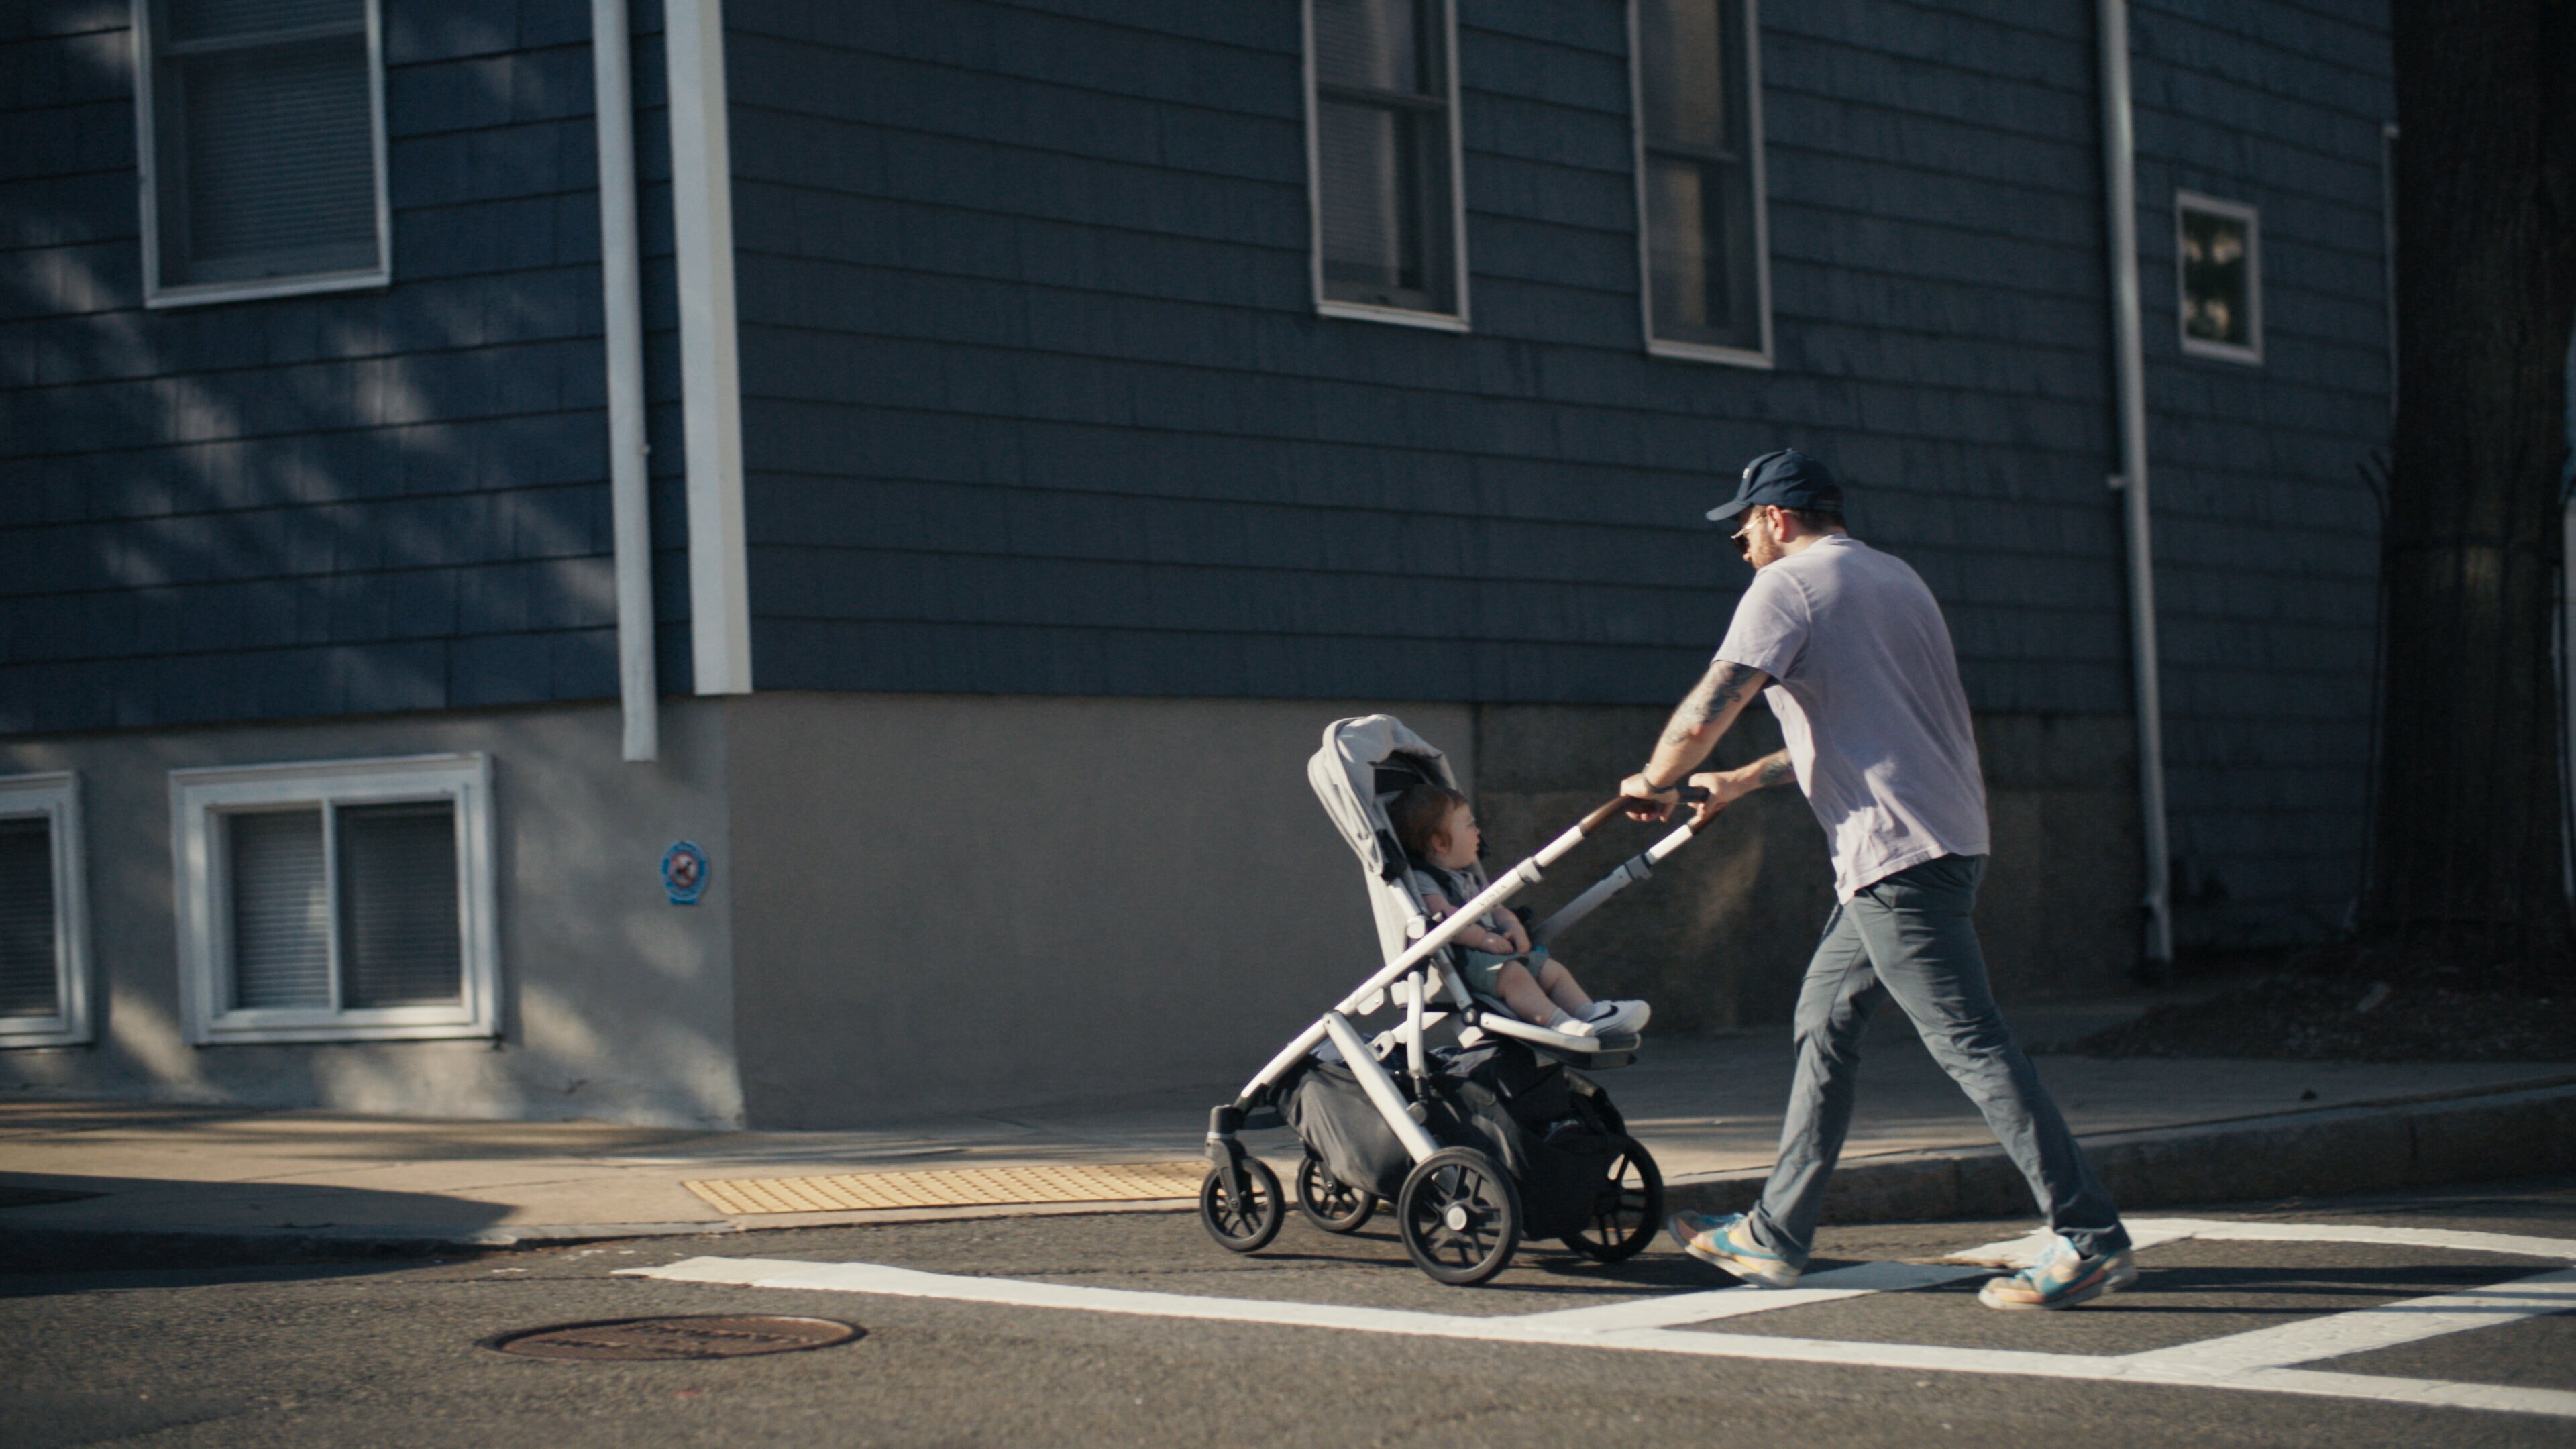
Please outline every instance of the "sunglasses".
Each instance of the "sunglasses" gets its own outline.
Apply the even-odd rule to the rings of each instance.
[[[1739,528],[1730,537],[1740,556],[1749,558],[1750,546],[1748,531],[1752,523],[1759,515],[1757,511],[1749,510],[1743,516],[1743,521]]]

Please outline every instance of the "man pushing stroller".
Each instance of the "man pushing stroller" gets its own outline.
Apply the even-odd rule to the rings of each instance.
[[[2058,1242],[2033,1268],[1986,1283],[1979,1300],[2000,1309],[2067,1308],[2135,1282],[2130,1243],[2116,1209],[1993,1002],[1971,912],[1989,848],[1982,777],[1953,647],[1937,603],[1911,567],[1852,538],[1844,528],[1842,491],[1823,462],[1785,449],[1748,463],[1734,499],[1706,514],[1713,521],[1740,520],[1732,541],[1757,572],[1706,675],[1675,711],[1644,770],[1622,783],[1636,819],[1662,818],[1683,781],[1709,790],[1702,818],[1749,792],[1796,780],[1829,836],[1838,902],[1805,975],[1794,1019],[1798,1059],[1778,1158],[1759,1202],[1749,1214],[1674,1214],[1668,1231],[1691,1255],[1754,1283],[1786,1287],[1804,1270],[1827,1183],[1850,1125],[1861,1035],[1875,1009],[1892,998],[1914,1023],[1928,1050],[1976,1104],[2039,1200]],[[1757,691],[1781,724],[1787,748],[1742,768],[1692,775]]]

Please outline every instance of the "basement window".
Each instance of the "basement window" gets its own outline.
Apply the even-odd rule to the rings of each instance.
[[[176,771],[172,774],[182,959],[190,1040],[201,1043],[493,1036],[499,1028],[488,760],[480,754]]]
[[[64,1045],[92,1041],[83,844],[76,777],[66,772],[0,778],[0,1047]]]
[[[2259,365],[2262,360],[2259,218],[2254,207],[2187,192],[2177,193],[2177,251],[2181,347],[2185,354]]]
[[[134,0],[145,301],[155,307],[379,286],[391,275],[379,0]]]

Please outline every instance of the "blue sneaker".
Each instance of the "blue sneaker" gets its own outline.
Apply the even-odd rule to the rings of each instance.
[[[1776,1255],[1754,1246],[1742,1232],[1745,1214],[1713,1215],[1681,1211],[1667,1218],[1667,1231],[1690,1256],[1720,1268],[1745,1281],[1775,1288],[1792,1287],[1803,1271]]]
[[[2131,1252],[2126,1249],[2090,1257],[2081,1254],[2066,1240],[2060,1237],[2047,1255],[2031,1267],[2014,1274],[1988,1281],[1979,1292],[1979,1302],[1990,1308],[2005,1310],[2061,1309],[2076,1306],[2135,1283],[2138,1275]]]

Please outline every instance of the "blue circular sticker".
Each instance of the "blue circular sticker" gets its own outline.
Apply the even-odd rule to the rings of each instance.
[[[695,905],[710,876],[711,867],[705,852],[692,841],[682,840],[671,845],[662,858],[661,873],[670,902],[675,905]]]

